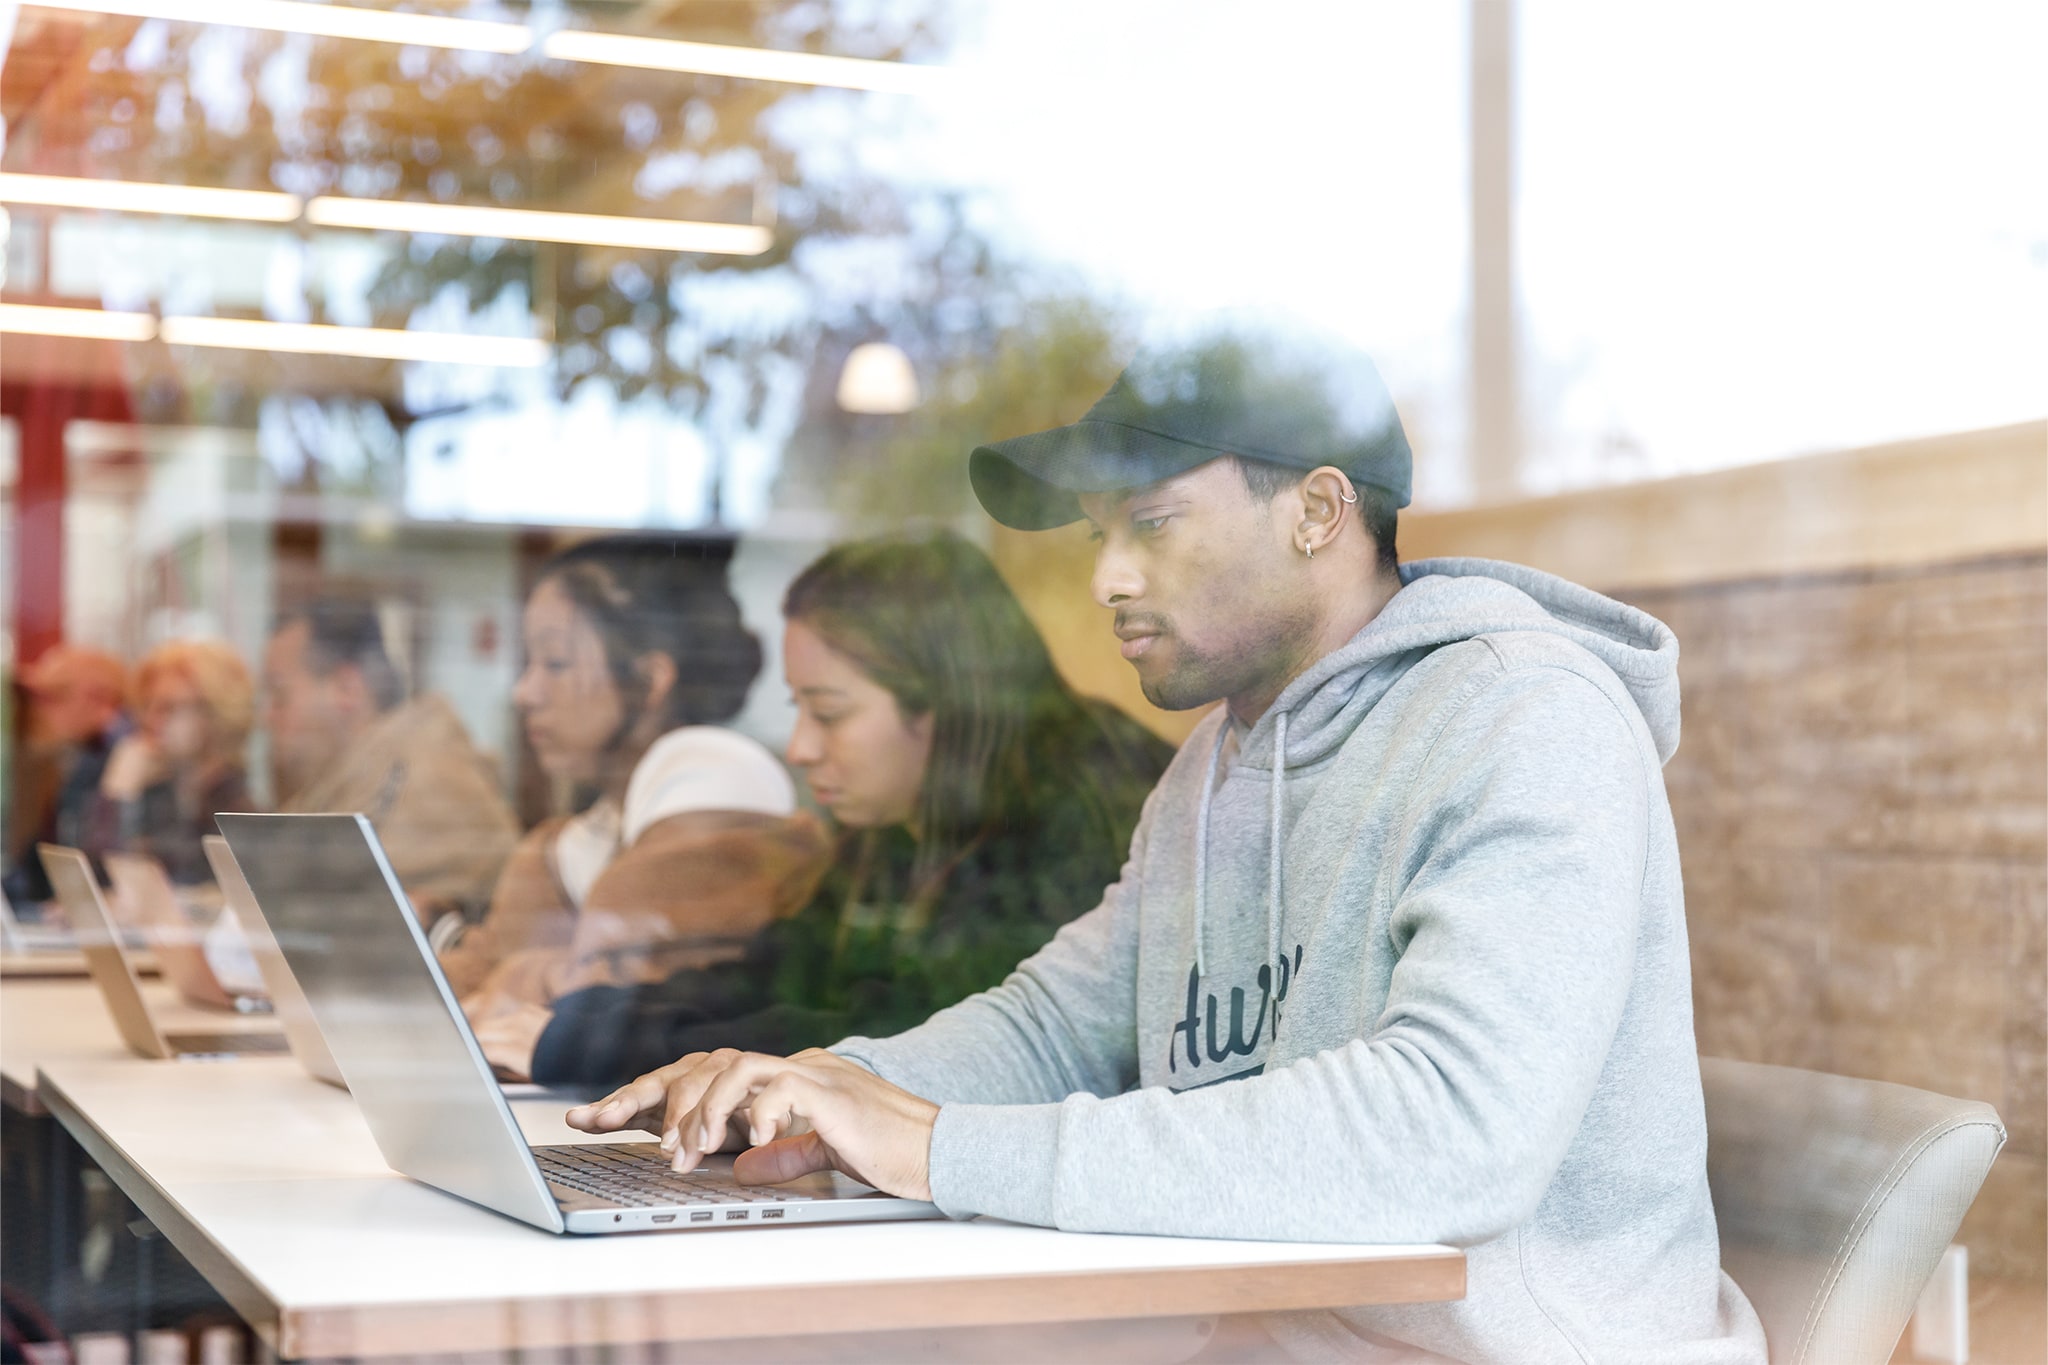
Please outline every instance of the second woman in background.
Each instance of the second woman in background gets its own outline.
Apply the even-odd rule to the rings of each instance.
[[[787,755],[848,835],[825,883],[802,911],[763,930],[740,961],[631,988],[597,987],[555,1001],[552,1015],[509,1016],[478,1031],[495,1063],[551,1084],[611,1085],[697,1050],[726,1046],[784,1053],[858,1033],[889,1034],[1001,980],[1067,922],[1094,906],[1120,867],[1144,800],[1172,755],[1170,747],[1112,707],[1077,697],[1060,679],[1040,637],[985,555],[956,535],[858,541],[833,549],[798,576],[786,595],[785,670],[799,712]]]
[[[580,813],[536,827],[511,854],[484,922],[442,947],[443,970],[477,1018],[549,999],[583,984],[657,979],[678,967],[735,956],[749,934],[803,904],[826,864],[830,843],[816,819],[798,812],[792,780],[767,749],[720,725],[738,712],[761,665],[760,644],[744,626],[721,560],[701,558],[691,546],[619,538],[585,543],[551,560],[528,597],[522,623],[526,663],[512,694],[534,753],[550,778],[587,798]]]
[[[177,884],[194,884],[212,880],[200,840],[216,831],[214,814],[252,809],[244,755],[254,720],[254,689],[247,667],[229,645],[211,640],[182,640],[157,646],[137,666],[134,682],[136,729],[118,741],[109,755],[85,821],[85,849],[96,857],[111,850],[154,856]]]

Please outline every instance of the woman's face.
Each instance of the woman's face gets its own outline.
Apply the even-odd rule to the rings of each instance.
[[[618,732],[624,716],[624,702],[609,669],[599,634],[555,580],[549,577],[534,590],[524,608],[522,627],[525,666],[513,688],[513,702],[520,712],[528,739],[545,771],[553,777],[574,782],[598,781],[606,748]]]
[[[212,726],[207,708],[194,685],[186,678],[168,674],[155,679],[141,704],[140,727],[166,759],[175,762],[192,762],[203,758],[212,741]]]
[[[787,762],[803,773],[815,799],[845,827],[866,828],[910,823],[916,809],[932,747],[931,715],[905,717],[894,696],[849,658],[831,648],[820,635],[799,621],[786,625],[783,653],[786,679],[799,714],[786,751]]]

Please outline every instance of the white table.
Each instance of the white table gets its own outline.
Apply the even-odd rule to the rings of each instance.
[[[46,1062],[127,1058],[134,1056],[119,1037],[99,989],[90,979],[10,976],[0,980],[0,1103],[25,1114],[42,1113],[34,1086],[37,1068]],[[141,989],[162,1029],[210,1033],[261,1033],[278,1031],[281,1026],[273,1015],[247,1015],[186,1004],[167,982],[145,980]]]
[[[550,1236],[405,1179],[387,1170],[352,1101],[280,1059],[179,1064],[101,1060],[45,1063],[38,1085],[43,1102],[127,1194],[280,1355],[290,1358],[579,1347],[602,1343],[710,1341],[1175,1317],[1457,1298],[1464,1292],[1464,1255],[1444,1246],[1372,1247],[1082,1235],[976,1220],[578,1238]],[[592,1141],[560,1124],[561,1102],[518,1101],[513,1107],[532,1142]]]

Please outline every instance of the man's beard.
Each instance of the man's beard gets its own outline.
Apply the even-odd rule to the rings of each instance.
[[[1257,639],[1226,648],[1198,649],[1168,627],[1162,617],[1147,623],[1161,626],[1161,640],[1172,642],[1175,658],[1170,670],[1151,678],[1140,673],[1141,692],[1152,705],[1168,711],[1186,710],[1266,690],[1276,678],[1290,675],[1302,665],[1313,627],[1307,616],[1290,613],[1282,619],[1269,621]]]
[[[1236,673],[1242,670],[1198,651],[1175,637],[1176,663],[1167,673],[1155,678],[1140,677],[1141,691],[1151,704],[1163,710],[1178,711],[1200,707],[1232,694],[1236,689]]]

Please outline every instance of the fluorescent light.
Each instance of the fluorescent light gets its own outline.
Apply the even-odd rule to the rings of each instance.
[[[261,319],[175,316],[159,320],[146,313],[22,304],[0,304],[0,333],[144,342],[159,336],[166,344],[515,368],[534,368],[548,363],[549,345],[541,339],[279,322]]]
[[[158,331],[166,344],[501,367],[530,368],[546,365],[550,348],[543,339],[277,322],[268,320],[209,317],[165,317]]]
[[[341,38],[512,55],[528,51],[534,45],[535,31],[526,25],[285,0],[206,0],[202,14],[196,0],[28,0],[41,8],[231,26]],[[948,78],[944,68],[885,61],[576,30],[557,30],[540,41],[544,56],[568,61],[914,95],[932,94]]]
[[[283,192],[243,190],[0,172],[0,202],[72,208],[286,223],[298,218],[302,204],[297,196]]]
[[[544,38],[539,48],[544,56],[561,60],[819,86],[832,86],[902,94],[927,94],[935,91],[948,79],[945,68],[884,61],[577,30],[557,30]]]
[[[418,46],[510,54],[524,53],[532,44],[532,31],[525,25],[309,3],[298,0],[205,0],[203,8],[192,0],[28,0],[33,5],[60,10],[219,25]]]
[[[321,196],[310,201],[304,214],[309,223],[322,226],[696,252],[753,255],[766,251],[773,239],[769,229],[753,225],[725,224],[462,205]]]
[[[147,341],[157,333],[157,321],[151,314],[136,312],[114,312],[95,309],[0,303],[0,334],[26,334],[136,342]]]

